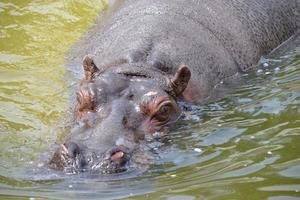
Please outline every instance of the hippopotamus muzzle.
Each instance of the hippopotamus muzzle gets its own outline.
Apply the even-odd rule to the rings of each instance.
[[[62,170],[69,174],[74,174],[82,172],[89,172],[95,174],[95,173],[100,174],[107,174],[124,172],[128,169],[130,158],[130,153],[127,152],[125,148],[119,147],[114,147],[108,150],[102,154],[98,155],[94,152],[90,152],[86,153],[80,148],[78,144],[72,142],[68,143],[61,144],[59,149],[55,152],[50,163],[50,168],[58,170]]]

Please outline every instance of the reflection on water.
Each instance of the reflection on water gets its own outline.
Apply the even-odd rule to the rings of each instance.
[[[300,199],[300,147],[300,38],[274,52],[271,57],[262,59],[261,69],[246,76],[247,83],[225,98],[207,105],[195,107],[186,112],[186,118],[179,122],[177,129],[161,142],[155,141],[149,145],[159,154],[156,163],[147,172],[133,175],[124,174],[101,177],[89,177],[85,175],[67,176],[60,174],[26,174],[29,168],[35,169],[37,164],[35,160],[62,136],[63,117],[69,112],[68,100],[69,86],[64,77],[65,72],[64,57],[70,46],[76,42],[83,33],[94,21],[98,12],[105,7],[105,3],[99,0],[81,1],[49,1],[0,1],[0,142],[0,199],[27,199],[34,197],[65,199],[105,199],[109,198],[152,199],[240,199],[244,198],[277,200],[282,199]]]

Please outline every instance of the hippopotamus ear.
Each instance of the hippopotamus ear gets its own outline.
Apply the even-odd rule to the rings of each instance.
[[[95,75],[99,70],[95,64],[93,60],[92,55],[86,55],[83,60],[83,66],[85,74],[85,79],[88,81],[90,81],[94,79]]]
[[[181,94],[185,89],[186,88],[191,77],[191,73],[189,69],[186,65],[180,65],[177,70],[174,76],[174,77],[171,78],[171,82],[172,88],[175,93],[177,96]]]

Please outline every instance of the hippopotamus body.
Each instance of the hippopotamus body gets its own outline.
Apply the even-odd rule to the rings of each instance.
[[[61,146],[54,155],[50,163],[51,168],[62,169],[71,168],[75,172],[89,170],[98,173],[111,173],[124,171],[132,161],[132,156],[146,136],[158,132],[167,132],[171,124],[180,117],[180,108],[177,101],[197,103],[205,102],[233,80],[238,80],[242,73],[255,68],[261,56],[268,53],[295,33],[299,25],[299,8],[296,0],[180,0],[123,0],[116,3],[101,25],[96,26],[84,40],[80,53],[73,57],[72,65],[78,65],[78,59],[83,60],[84,77],[77,89],[77,102],[74,108],[74,128]]]

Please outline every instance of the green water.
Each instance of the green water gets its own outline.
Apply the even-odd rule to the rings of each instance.
[[[117,198],[140,199],[163,199],[174,200],[183,199],[187,200],[198,199],[259,199],[278,200],[282,199],[293,200],[300,199],[300,44],[299,39],[268,60],[269,67],[263,68],[263,72],[256,74],[249,74],[246,78],[248,82],[222,100],[198,107],[187,113],[187,119],[180,122],[176,130],[171,133],[168,143],[159,148],[160,155],[157,165],[152,167],[148,172],[132,177],[110,180],[103,180],[74,177],[63,178],[59,177],[40,180],[38,176],[26,177],[26,169],[35,167],[35,160],[62,136],[60,125],[69,109],[68,99],[70,87],[65,79],[65,68],[64,58],[67,52],[93,23],[98,13],[106,7],[106,2],[99,0],[33,1],[25,0],[5,1],[1,0],[0,5],[0,149],[0,199],[113,199]]]

